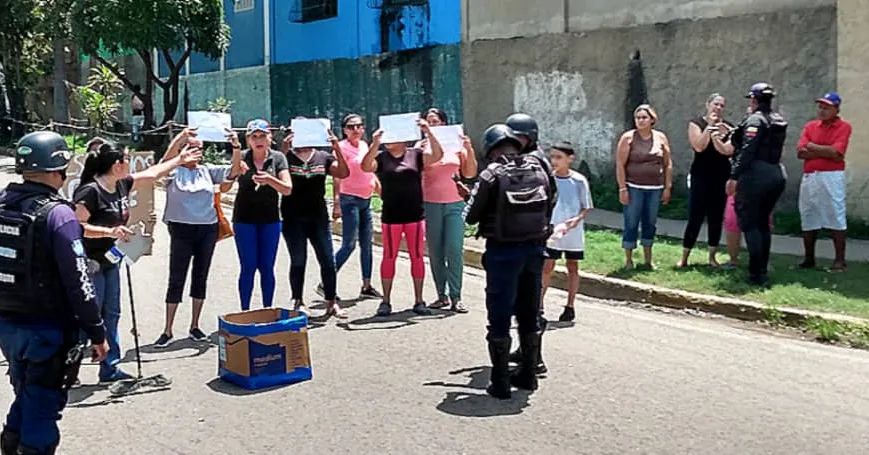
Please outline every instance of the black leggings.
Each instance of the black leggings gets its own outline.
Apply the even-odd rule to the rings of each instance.
[[[727,177],[692,175],[689,199],[689,219],[683,237],[683,247],[687,249],[693,249],[698,239],[703,222],[707,222],[708,246],[717,248],[721,240],[726,202],[726,185]]]
[[[192,264],[190,294],[191,298],[204,300],[206,296],[207,281],[218,234],[218,224],[199,225],[170,222],[168,228],[170,235],[170,251],[169,282],[166,297],[166,304],[177,304],[181,302],[188,270],[192,259]]]
[[[779,198],[785,190],[786,181],[779,166],[758,161],[739,179],[736,200],[736,210],[741,230],[743,231],[750,257],[749,266],[749,274],[752,279],[758,279],[767,277],[771,245],[771,238],[770,217]]]

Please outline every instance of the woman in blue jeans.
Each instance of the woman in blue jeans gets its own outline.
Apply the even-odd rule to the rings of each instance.
[[[372,299],[379,299],[383,296],[371,285],[372,266],[373,262],[372,255],[373,229],[372,225],[371,198],[380,189],[375,174],[362,171],[361,163],[368,150],[369,145],[364,141],[365,125],[362,117],[357,114],[349,114],[342,121],[345,139],[338,143],[349,170],[348,176],[341,179],[333,178],[333,219],[342,219],[342,244],[335,257],[336,270],[340,270],[352,254],[358,240],[360,248],[360,257],[362,277],[361,298]]]
[[[254,286],[255,276],[259,271],[263,305],[267,308],[272,306],[275,287],[275,275],[274,270],[281,233],[281,223],[278,205],[279,194],[286,196],[292,193],[292,183],[290,178],[286,156],[282,152],[271,149],[272,141],[271,129],[268,121],[258,119],[247,123],[246,139],[249,149],[242,152],[242,168],[244,172],[238,179],[238,191],[234,202],[233,215],[234,238],[240,262],[240,273],[238,284],[241,307],[244,311],[249,310]]]
[[[634,266],[633,251],[637,246],[638,236],[644,249],[645,268],[654,268],[652,251],[656,230],[657,214],[661,202],[668,204],[671,198],[672,178],[672,166],[670,145],[667,136],[654,128],[658,118],[656,112],[651,106],[645,104],[637,107],[634,113],[635,129],[625,132],[621,137],[617,145],[616,174],[619,190],[619,198],[624,207],[624,222],[623,245],[625,252],[625,267],[631,270]]]
[[[431,270],[439,299],[430,305],[431,309],[449,307],[451,311],[459,313],[469,312],[462,300],[464,221],[462,214],[465,206],[464,202],[466,187],[459,182],[461,178],[471,179],[477,176],[477,162],[474,150],[468,138],[463,136],[463,147],[459,150],[444,150],[444,156],[437,162],[425,168],[423,175],[423,191],[425,207],[426,234]],[[422,115],[432,127],[449,124],[447,116],[441,109],[431,108]],[[425,139],[416,145],[430,154],[429,139]]]
[[[295,310],[307,313],[303,292],[309,242],[315,252],[320,268],[322,292],[327,303],[326,315],[346,319],[346,314],[336,301],[336,271],[334,261],[330,221],[324,197],[327,176],[340,179],[348,176],[349,172],[337,139],[330,130],[329,134],[332,145],[332,153],[314,148],[292,149],[292,134],[284,141],[282,151],[286,153],[294,191],[281,199],[281,212],[283,219],[283,234],[290,256],[290,283],[293,303]]]
[[[128,152],[112,143],[104,142],[94,151],[88,153],[81,176],[80,185],[75,191],[73,199],[76,205],[76,215],[84,229],[84,247],[88,258],[95,262],[93,281],[97,298],[105,324],[110,350],[107,357],[100,365],[99,377],[101,384],[132,378],[118,367],[121,359],[118,326],[121,311],[120,300],[121,295],[119,265],[107,259],[106,254],[118,239],[127,239],[132,232],[126,225],[130,215],[130,192],[151,184],[177,167],[197,163],[202,155],[200,151],[185,149],[174,158],[131,175]]]

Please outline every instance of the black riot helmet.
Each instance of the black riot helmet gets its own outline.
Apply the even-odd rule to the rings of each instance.
[[[485,131],[483,139],[485,157],[489,157],[490,153],[493,149],[506,142],[509,143],[514,146],[518,152],[523,148],[521,142],[517,137],[511,128],[505,124],[494,124]]]
[[[526,136],[530,141],[531,145],[536,145],[539,137],[539,127],[537,122],[534,118],[527,114],[521,113],[515,113],[507,118],[505,124],[510,127],[517,136]]]
[[[769,84],[765,82],[758,82],[751,87],[745,98],[754,98],[760,101],[771,101],[776,95],[774,88]]]
[[[26,135],[19,141],[16,151],[15,171],[19,174],[31,171],[42,172],[64,171],[68,166],[72,155],[63,137],[56,133],[48,131],[40,131]]]

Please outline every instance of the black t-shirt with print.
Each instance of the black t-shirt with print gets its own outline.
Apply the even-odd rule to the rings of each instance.
[[[327,175],[335,159],[334,154],[321,150],[315,150],[305,162],[299,156],[292,152],[287,155],[287,159],[293,187],[292,193],[288,196],[283,196],[281,204],[281,213],[284,219],[291,217],[314,217],[326,215],[325,187]]]
[[[262,185],[257,189],[253,177],[257,169],[253,161],[253,153],[249,150],[245,150],[242,158],[249,167],[249,171],[238,178],[238,189],[233,208],[233,222],[248,224],[267,224],[281,221],[278,207],[279,193],[269,185]],[[288,169],[287,159],[280,151],[270,150],[263,166],[263,172],[278,177],[281,171]]]
[[[376,158],[377,164],[377,170],[376,174],[381,183],[383,204],[381,222],[387,224],[403,224],[417,222],[424,219],[423,194],[422,190],[423,150],[418,148],[408,148],[403,156],[397,158],[385,151],[379,152]]]
[[[79,186],[74,193],[74,203],[82,205],[89,211],[90,217],[87,223],[95,226],[110,227],[115,227],[127,224],[130,216],[130,205],[129,196],[133,186],[133,177],[129,176],[118,181],[114,192],[109,192],[95,181]],[[83,243],[88,257],[103,264],[109,264],[104,254],[115,244],[115,239],[106,237],[104,238],[85,238]]]

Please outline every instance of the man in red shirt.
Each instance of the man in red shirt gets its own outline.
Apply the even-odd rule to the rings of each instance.
[[[797,147],[798,157],[804,161],[804,172],[800,188],[799,207],[804,235],[805,258],[800,268],[814,268],[816,264],[815,257],[815,245],[819,230],[826,229],[831,230],[835,249],[835,260],[831,271],[842,271],[846,270],[845,253],[847,223],[846,218],[846,195],[845,156],[852,130],[851,125],[839,117],[839,111],[842,100],[837,93],[831,92],[816,100],[818,108],[818,118],[805,125]]]

